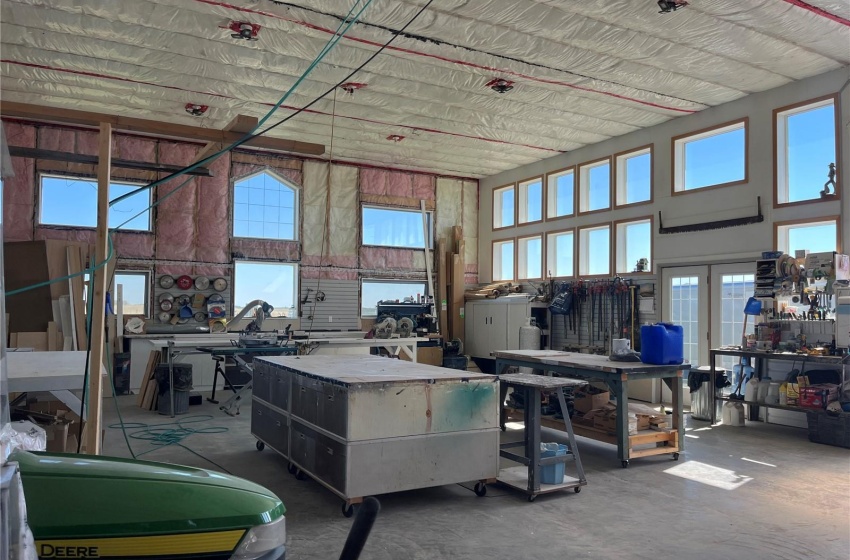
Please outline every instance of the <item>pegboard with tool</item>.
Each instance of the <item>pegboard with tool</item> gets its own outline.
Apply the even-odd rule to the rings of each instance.
[[[154,279],[154,292],[153,311],[151,321],[155,324],[190,324],[200,326],[209,326],[214,333],[217,326],[221,325],[218,330],[224,331],[223,321],[230,313],[231,295],[231,276],[208,277],[201,275],[192,276],[161,274]]]

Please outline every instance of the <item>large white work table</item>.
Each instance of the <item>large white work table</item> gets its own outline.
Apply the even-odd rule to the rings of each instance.
[[[49,392],[78,415],[81,405],[80,399],[70,391],[84,390],[84,380],[86,357],[86,351],[66,351],[62,352],[6,352],[6,364],[9,392]],[[103,383],[109,383],[107,372],[101,363],[101,374],[106,377]],[[106,387],[103,394],[111,396],[111,391]]]
[[[627,467],[631,459],[653,455],[670,454],[677,460],[684,443],[682,372],[690,370],[690,364],[672,365],[655,365],[638,362],[622,362],[609,360],[607,356],[546,350],[515,350],[494,352],[497,374],[501,374],[509,366],[534,368],[566,377],[602,381],[608,386],[612,395],[616,399],[617,409],[616,433],[610,434],[603,430],[573,423],[573,427],[577,435],[617,445],[619,458],[623,467]],[[646,431],[630,436],[628,430],[628,381],[653,378],[671,379],[673,402],[672,429],[660,431]],[[558,421],[549,426],[558,429],[563,428],[562,422]]]

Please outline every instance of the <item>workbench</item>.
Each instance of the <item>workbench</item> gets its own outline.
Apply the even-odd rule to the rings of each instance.
[[[493,353],[496,363],[496,375],[502,374],[509,366],[533,368],[565,377],[604,382],[608,387],[617,407],[616,433],[610,433],[597,428],[575,424],[573,427],[577,435],[617,445],[619,459],[624,468],[628,467],[630,460],[635,458],[665,454],[670,454],[677,460],[684,444],[683,393],[682,378],[684,372],[689,370],[690,364],[672,365],[655,365],[638,362],[626,362],[612,361],[606,356],[546,350],[518,350],[514,351],[498,351]],[[671,379],[673,405],[672,428],[659,431],[645,430],[631,436],[628,431],[628,383],[635,380],[656,379]],[[563,430],[562,421],[541,419],[542,425]],[[501,412],[503,425],[505,411]]]
[[[384,356],[321,356],[257,357],[254,361],[251,431],[259,450],[269,446],[289,461],[289,471],[297,476],[308,475],[343,499],[343,512],[347,517],[353,513],[353,506],[366,496],[478,480],[477,493],[483,494],[486,483],[494,480],[499,470],[499,380],[494,376],[413,363]]]
[[[7,392],[49,392],[78,415],[81,408],[81,401],[72,391],[84,390],[84,379],[86,359],[86,351],[66,351],[64,352],[6,352],[6,365],[8,381]],[[110,383],[107,371],[101,363],[100,369],[104,384]],[[102,394],[111,396],[112,390],[107,384]]]
[[[497,481],[525,492],[530,502],[534,500],[537,495],[571,488],[577,493],[587,484],[569,414],[564,414],[562,422],[568,435],[569,449],[567,455],[541,458],[541,394],[548,392],[556,392],[561,411],[568,411],[563,391],[563,387],[573,387],[583,382],[574,379],[526,374],[501,374],[500,378],[500,398],[503,403],[508,388],[524,392],[524,436],[521,442],[500,443],[500,456],[526,466],[501,469]],[[561,482],[550,484],[540,483],[542,467],[575,461],[577,477],[564,476]],[[519,455],[506,450],[516,447],[524,447],[525,455]]]

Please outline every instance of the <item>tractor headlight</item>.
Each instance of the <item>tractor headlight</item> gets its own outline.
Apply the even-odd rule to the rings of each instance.
[[[286,539],[285,522],[285,517],[281,516],[278,520],[268,524],[256,526],[248,530],[229,560],[277,560],[285,557],[285,543]]]

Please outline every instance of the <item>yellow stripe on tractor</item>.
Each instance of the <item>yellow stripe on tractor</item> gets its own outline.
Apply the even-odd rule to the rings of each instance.
[[[55,558],[84,558],[137,557],[211,553],[232,551],[236,547],[246,530],[235,530],[204,533],[172,535],[81,539],[53,539],[36,541],[37,556],[42,559]]]

